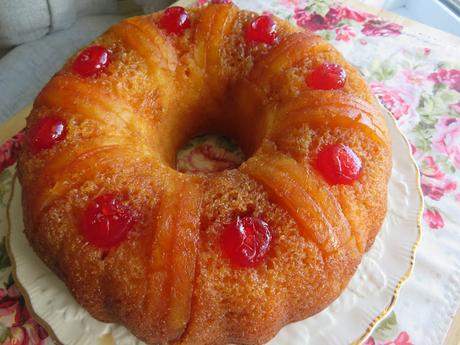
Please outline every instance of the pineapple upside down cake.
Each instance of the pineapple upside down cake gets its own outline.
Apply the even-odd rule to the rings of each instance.
[[[387,205],[387,188],[391,167],[390,140],[382,113],[361,76],[327,41],[276,17],[243,11],[227,1],[214,0],[206,6],[189,9],[175,6],[154,14],[130,18],[114,26],[70,59],[39,94],[27,122],[27,139],[18,163],[26,235],[35,252],[65,283],[76,300],[97,320],[122,324],[146,344],[260,344],[269,340],[286,324],[318,313],[340,295],[373,241],[383,221]],[[212,173],[181,173],[175,169],[177,150],[191,138],[204,132],[231,136],[239,143],[248,158],[238,168]]]

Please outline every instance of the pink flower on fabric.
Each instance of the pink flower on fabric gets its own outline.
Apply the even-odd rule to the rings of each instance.
[[[47,332],[39,325],[35,321],[31,323],[23,326],[14,326],[9,329],[11,334],[5,341],[2,345],[44,345],[45,341],[48,336]]]
[[[369,337],[363,345],[376,345],[375,341],[373,337]]]
[[[394,341],[391,341],[384,344],[385,345],[413,345],[410,340],[408,333],[403,331],[398,336]]]
[[[402,98],[401,94],[401,90],[394,88],[386,86],[384,84],[377,82],[372,82],[370,86],[374,94],[393,115],[397,120],[403,116],[408,114],[410,109],[410,105]]]
[[[411,84],[419,86],[426,82],[426,74],[420,71],[415,70],[411,69],[404,69],[402,73],[404,77],[405,80],[410,84]]]
[[[370,18],[375,18],[375,16],[374,15],[359,11],[350,8],[346,6],[340,8],[341,12],[340,14],[342,19],[343,18],[350,19],[355,21],[358,22],[363,22]]]
[[[450,108],[456,112],[460,114],[460,100],[458,103],[452,104],[448,107]]]
[[[300,5],[301,0],[281,0],[281,4],[287,7],[292,6],[296,6]]]
[[[5,326],[9,328],[11,335],[7,338],[3,344],[12,345],[27,345],[31,344],[38,345],[44,345],[44,341],[48,336],[46,330],[35,321],[31,317],[26,307],[24,299],[20,294],[14,284],[11,283],[6,289],[0,289],[0,320]]]
[[[427,156],[422,162],[420,169],[422,174],[422,175],[436,179],[440,180],[444,178],[445,175],[441,170],[439,166],[436,162],[432,156]]]
[[[13,152],[13,147],[14,143],[10,140],[9,140],[0,146],[0,172],[2,171],[13,164],[14,164],[15,160],[15,158]]]
[[[421,184],[422,191],[425,196],[437,201],[438,201],[447,193],[454,192],[457,188],[457,184],[455,181],[447,179],[443,180],[438,180],[426,177],[422,175],[422,179]]]
[[[459,119],[454,118],[450,117],[442,117],[436,125],[436,135],[433,140],[432,148],[437,151],[441,153],[446,154],[450,159],[453,165],[458,169],[460,169],[460,123]]]
[[[29,312],[26,306],[25,305],[24,300],[21,298],[19,302],[16,306],[15,318],[14,321],[13,327],[16,326],[21,326],[25,324],[31,317]]]
[[[314,31],[334,29],[343,19],[350,19],[360,23],[370,18],[374,18],[375,16],[346,7],[336,6],[338,7],[331,7],[328,12],[324,17],[316,13],[311,13],[304,9],[295,9],[294,18],[299,26]],[[290,0],[283,0],[288,1]]]
[[[403,27],[400,25],[395,23],[391,23],[384,21],[380,19],[371,19],[364,24],[361,31],[364,35],[369,36],[376,36],[387,37],[396,36],[400,35]]]
[[[15,314],[17,310],[17,306],[19,302],[21,297],[14,284],[6,289],[0,289],[0,318],[6,316]]]
[[[338,27],[335,29],[336,35],[336,40],[339,41],[343,41],[347,42],[351,40],[349,39],[352,38],[356,36],[351,26],[347,25],[345,26]]]
[[[45,329],[34,320],[30,319],[27,325],[27,327],[31,341],[32,344],[40,345],[44,345],[45,341],[48,336],[48,334]]]
[[[12,138],[0,146],[0,172],[2,171],[16,162],[22,143],[24,140],[25,135],[23,130],[16,135]]]
[[[440,213],[435,209],[426,209],[423,214],[423,217],[426,222],[431,229],[440,229],[444,227],[444,221]]]
[[[423,51],[424,55],[427,56],[431,53],[431,49],[429,48],[424,48]]]
[[[306,28],[312,31],[327,30],[333,29],[341,20],[340,15],[340,11],[336,8],[330,8],[327,14],[323,17],[318,14],[309,12],[304,9],[295,9],[294,15],[293,17],[296,21],[297,25],[301,27]]]
[[[403,331],[398,336],[395,340],[389,342],[383,343],[379,343],[377,344],[373,337],[368,338],[364,344],[362,345],[413,345],[410,341],[410,339],[408,333]]]
[[[210,0],[197,0],[194,4],[193,6],[202,6],[209,3],[220,4],[226,3],[230,3],[233,1],[229,0],[216,1]]]
[[[428,78],[437,84],[444,84],[448,86],[448,87],[457,91],[460,92],[460,70],[454,69],[446,70],[448,69],[442,69],[435,73],[430,74]]]

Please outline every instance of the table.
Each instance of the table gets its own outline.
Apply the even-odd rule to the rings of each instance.
[[[402,290],[394,311],[384,320],[365,344],[370,345],[422,345],[439,344],[460,345],[460,312],[455,316],[460,299],[460,231],[460,215],[458,211],[460,204],[460,177],[460,49],[460,38],[375,8],[369,7],[355,0],[350,0],[337,4],[330,0],[325,0],[314,2],[302,0],[268,0],[251,2],[281,16],[288,17],[299,25],[315,31],[330,40],[354,64],[359,67],[368,80],[373,91],[380,100],[393,114],[410,141],[422,174],[422,187],[425,197],[426,208],[424,212],[423,237],[419,250],[414,273]],[[6,317],[0,313],[0,322],[9,325],[0,328],[0,339],[10,329],[18,339],[26,334],[37,344],[46,343],[44,330],[28,317],[23,301],[14,290],[14,285],[10,285],[10,290],[0,289],[0,312],[5,298],[10,304],[11,313]],[[0,125],[0,144],[24,127],[30,107],[17,114],[8,122]],[[0,167],[12,162],[22,139],[21,134],[14,141],[9,140],[0,152]],[[9,167],[0,174],[0,205],[5,202],[3,198],[13,168]],[[0,244],[0,278],[7,279],[8,265],[4,250]],[[12,315],[21,315],[19,324],[10,328],[14,323]],[[191,0],[180,0],[180,4],[189,4]],[[449,323],[454,320],[449,332]]]

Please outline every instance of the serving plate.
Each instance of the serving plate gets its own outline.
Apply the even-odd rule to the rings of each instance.
[[[419,172],[413,158],[407,141],[390,114],[385,111],[385,117],[392,140],[393,158],[393,168],[389,186],[389,203],[388,212],[381,230],[371,250],[364,255],[362,262],[347,288],[336,301],[320,313],[306,320],[294,323],[284,327],[268,345],[295,345],[318,344],[330,345],[359,344],[365,340],[379,321],[389,313],[394,305],[402,284],[409,276],[413,268],[416,248],[421,236],[420,220],[423,203],[419,182]],[[16,178],[7,210],[7,228],[9,251],[13,264],[15,279],[24,295],[32,313],[47,329],[56,342],[68,345],[138,345],[143,344],[121,325],[101,323],[90,316],[73,298],[61,280],[45,266],[30,247],[23,231],[21,196],[20,186]]]

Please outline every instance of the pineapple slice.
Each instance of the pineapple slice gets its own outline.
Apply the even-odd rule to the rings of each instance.
[[[147,307],[157,319],[163,338],[168,341],[176,339],[183,333],[190,317],[191,309],[191,300],[193,289],[197,251],[200,227],[201,194],[199,184],[196,177],[182,177],[164,194],[159,208],[154,237],[152,244],[151,267],[152,277],[150,293],[147,297]]]
[[[197,40],[196,51],[198,64],[208,71],[208,76],[214,76],[216,80],[211,80],[212,84],[210,88],[212,91],[214,85],[218,89],[222,89],[222,81],[229,78],[224,75],[225,71],[223,64],[222,50],[227,42],[225,38],[230,34],[234,27],[234,22],[237,16],[238,12],[235,6],[208,6],[203,12],[201,16],[200,21],[196,29]]]
[[[105,89],[94,83],[88,82],[71,75],[56,75],[48,84],[39,95],[34,106],[44,105],[56,109],[60,109],[69,113],[79,114],[81,119],[96,119],[107,125],[116,127],[120,134],[126,134],[130,133],[144,141],[149,142],[150,131],[151,125],[143,118],[137,115],[135,110],[123,100],[112,95],[110,91]]]
[[[177,54],[170,42],[166,39],[160,29],[155,26],[152,22],[146,19],[133,18],[126,21],[111,28],[110,31],[122,40],[124,44],[135,50],[139,55],[145,59],[154,77],[158,77],[165,71],[174,72],[178,63]]]
[[[100,174],[111,169],[121,168],[129,161],[144,166],[144,169],[153,169],[149,156],[138,152],[129,146],[113,145],[100,147],[87,151],[70,161],[63,160],[58,163],[54,163],[52,172],[46,174],[42,174],[37,181],[36,185],[32,186],[36,199],[33,210],[33,219],[39,219],[43,211],[51,205],[54,201],[59,199],[69,191],[74,188],[78,188],[83,182],[94,178],[96,174]],[[99,169],[93,169],[96,165]]]
[[[301,230],[301,235],[317,244],[327,254],[333,253],[351,238],[350,227],[337,201],[329,189],[315,179],[313,174],[307,167],[303,167],[293,159],[280,153],[269,155],[260,155],[256,158],[252,158],[242,165],[242,169],[265,187],[274,200],[287,210],[297,222]]]
[[[272,80],[274,80],[287,69],[291,68],[301,62],[310,54],[314,51],[315,54],[330,49],[330,46],[323,40],[319,37],[306,32],[298,32],[290,35],[283,39],[279,45],[273,49],[259,62],[255,65],[250,74],[249,79],[257,83],[260,88],[268,92]]]
[[[285,132],[306,124],[313,128],[323,127],[330,128],[336,127],[355,128],[362,130],[370,139],[380,144],[385,144],[387,142],[388,134],[382,121],[379,117],[374,116],[375,109],[370,105],[366,103],[353,100],[346,100],[345,95],[338,92],[335,96],[328,92],[324,92],[320,95],[315,92],[311,92],[300,95],[297,100],[299,102],[291,102],[284,106],[276,116],[277,126],[277,132],[272,134],[272,137],[278,137],[287,133]]]

